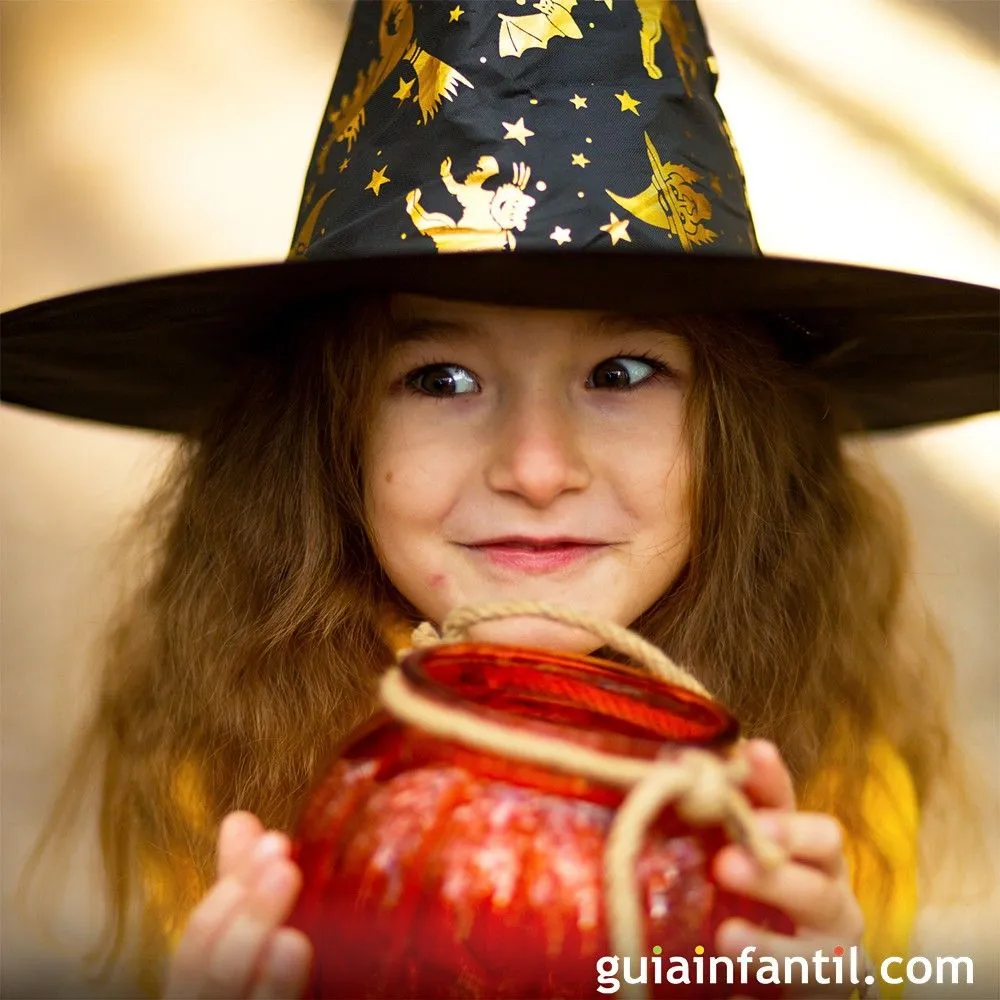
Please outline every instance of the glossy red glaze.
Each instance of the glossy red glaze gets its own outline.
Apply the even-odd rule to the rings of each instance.
[[[290,923],[304,930],[314,942],[316,957],[307,997],[352,997],[599,997],[595,961],[610,952],[603,904],[602,860],[607,832],[623,792],[582,778],[476,751],[430,735],[381,714],[348,742],[311,798],[301,820],[293,854],[304,874],[304,887]],[[616,753],[652,759],[671,747],[705,747],[722,754],[737,736],[737,722],[718,705],[629,668],[586,657],[501,646],[468,644],[444,646],[411,655],[402,666],[408,679],[426,695],[486,718]],[[717,925],[734,914],[786,931],[791,925],[777,912],[719,890],[710,877],[711,860],[727,839],[719,827],[693,828],[667,808],[650,831],[639,861],[639,879],[647,916],[647,942],[667,955],[693,956],[697,944],[711,954]],[[652,996],[721,997],[729,995],[722,986],[649,986]]]

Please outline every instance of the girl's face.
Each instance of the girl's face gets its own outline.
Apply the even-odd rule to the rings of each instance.
[[[390,350],[376,406],[366,463],[366,502],[379,558],[394,586],[426,617],[438,624],[453,606],[525,598],[563,604],[627,626],[662,595],[678,575],[689,554],[689,454],[682,428],[685,394],[691,378],[691,358],[685,342],[659,322],[589,312],[511,308],[400,296],[391,306],[402,339]],[[584,651],[596,648],[598,641],[567,626],[524,618],[476,627],[474,638]]]

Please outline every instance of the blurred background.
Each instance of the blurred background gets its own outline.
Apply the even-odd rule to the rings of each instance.
[[[351,4],[313,0],[76,0],[72,3],[19,0],[0,4],[0,88],[3,166],[0,193],[0,305],[4,310],[42,298],[152,273],[282,258],[289,244],[303,177],[334,73]],[[1000,4],[991,0],[836,0],[702,0],[700,5],[722,72],[719,96],[742,154],[761,245],[766,253],[871,264],[995,285],[1000,281]],[[73,955],[100,918],[89,830],[81,830],[79,859],[67,869],[58,943],[41,939],[12,904],[17,879],[68,760],[70,737],[92,691],[89,656],[118,584],[111,542],[142,499],[172,448],[171,439],[1,407],[0,412],[2,535],[2,994],[15,997],[24,990],[22,970],[47,962],[73,983]],[[958,730],[970,757],[995,795],[1000,759],[1000,419],[996,414],[940,427],[880,436],[871,448],[904,497],[914,529],[918,581],[942,621],[958,661]],[[977,987],[948,996],[996,996],[1000,910],[994,875],[987,864],[975,876],[982,890],[975,900],[930,899],[922,918],[917,952],[978,953]],[[983,811],[995,869],[1000,835],[995,799],[983,794]]]

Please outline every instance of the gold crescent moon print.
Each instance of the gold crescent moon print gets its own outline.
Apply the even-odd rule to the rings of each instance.
[[[668,231],[677,237],[684,251],[690,251],[694,246],[712,243],[718,235],[704,224],[712,218],[711,200],[692,186],[702,177],[692,169],[684,165],[661,161],[648,133],[644,133],[647,153],[652,171],[651,183],[645,190],[631,197],[622,196],[606,189],[606,193],[623,208],[641,221]]]

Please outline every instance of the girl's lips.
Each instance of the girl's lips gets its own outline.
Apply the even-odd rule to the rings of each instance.
[[[555,571],[572,565],[593,555],[607,547],[602,544],[563,543],[542,547],[537,547],[516,543],[495,543],[483,545],[466,546],[469,550],[482,556],[489,565],[531,574],[542,574]]]

